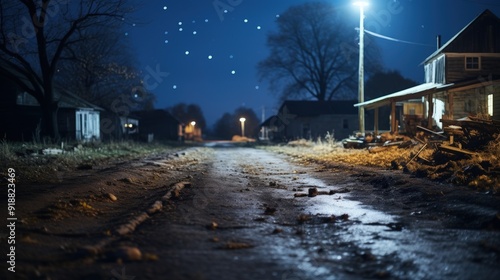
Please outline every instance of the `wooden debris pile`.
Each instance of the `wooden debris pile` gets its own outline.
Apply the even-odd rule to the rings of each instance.
[[[414,139],[420,143],[417,152],[412,154],[409,160],[404,163],[398,163],[400,167],[419,176],[423,176],[438,180],[445,180],[462,185],[467,185],[480,188],[492,188],[500,191],[500,163],[499,159],[500,153],[500,122],[472,117],[456,120],[443,120],[443,132],[437,132],[418,126],[419,131]]]
[[[458,120],[441,120],[444,128],[442,132],[435,132],[423,127],[417,126],[421,131],[413,138],[423,144],[420,150],[410,161],[418,158],[420,153],[426,148],[433,148],[441,155],[433,159],[439,163],[443,161],[454,160],[466,157],[478,156],[480,153],[484,152],[490,142],[495,141],[500,132],[500,121],[485,120],[469,117]],[[419,157],[420,160],[431,162],[427,159]],[[439,157],[444,155],[444,158]]]

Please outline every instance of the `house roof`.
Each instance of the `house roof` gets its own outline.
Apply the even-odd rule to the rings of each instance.
[[[453,86],[453,84],[447,84],[447,85],[436,83],[425,83],[420,85],[419,85],[387,95],[374,99],[362,103],[358,103],[353,106],[358,107],[362,106],[367,109],[371,109],[383,106],[388,105],[392,102],[402,101],[415,98],[418,98],[431,93],[441,91],[446,88]]]
[[[424,64],[431,60],[440,54],[446,52],[473,52],[477,53],[496,52],[500,52],[500,39],[496,36],[494,36],[500,32],[500,19],[489,10],[487,9],[474,19],[441,47],[425,59]],[[469,44],[474,41],[482,41],[481,47],[488,48],[481,50],[467,50],[463,48],[467,48],[478,47],[473,44]],[[491,25],[492,30],[488,32],[484,32],[485,29]],[[480,36],[491,36],[487,38]],[[485,42],[492,41],[485,45]],[[463,37],[464,42],[460,42]],[[485,26],[484,22],[488,22]]]
[[[274,126],[278,125],[282,123],[282,121],[277,115],[273,115],[265,120],[264,122],[260,124],[260,127],[267,127]]]
[[[182,123],[169,112],[166,110],[160,109],[156,109],[154,110],[135,111],[132,113],[138,117],[140,121],[145,122],[157,123],[165,121],[171,123],[180,124]]]
[[[357,109],[353,108],[353,105],[357,102],[352,100],[348,101],[344,100],[328,101],[304,101],[286,100],[282,105],[279,110],[282,114],[286,109],[286,113],[291,115],[295,115],[303,117],[310,117],[322,115],[343,114],[341,115],[350,114],[357,114]]]
[[[85,100],[70,92],[66,90],[60,89],[56,89],[55,92],[56,98],[59,102],[58,106],[61,108],[87,108],[100,111],[104,111],[104,109]]]

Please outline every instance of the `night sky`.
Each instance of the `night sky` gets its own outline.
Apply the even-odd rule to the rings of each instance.
[[[259,82],[256,70],[257,63],[267,57],[266,37],[269,32],[276,29],[275,19],[290,6],[311,1],[301,0],[155,0],[142,4],[132,16],[135,23],[127,26],[124,35],[131,41],[132,49],[136,52],[139,65],[147,82],[146,86],[157,96],[155,108],[166,108],[181,102],[199,104],[210,126],[226,112],[232,113],[237,107],[243,106],[253,109],[260,118],[263,106],[266,110],[266,117],[276,113],[279,106],[278,93],[271,93],[266,83]],[[500,3],[496,0],[370,0],[370,5],[366,10],[365,29],[401,40],[419,44],[400,43],[382,39],[375,39],[382,53],[383,66],[388,70],[398,70],[404,76],[420,83],[424,80],[423,67],[419,64],[436,49],[436,35],[441,34],[443,44],[487,8],[500,17]],[[351,26],[352,39],[357,40],[358,35],[355,28],[359,26],[359,9],[352,5],[352,0],[330,0],[336,7],[351,19],[347,26]],[[216,10],[213,3],[218,3]]]

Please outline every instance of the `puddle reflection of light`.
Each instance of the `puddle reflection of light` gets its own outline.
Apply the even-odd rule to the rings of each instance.
[[[332,215],[339,216],[345,214],[349,215],[349,221],[356,222],[347,224],[345,228],[346,233],[338,235],[347,242],[354,242],[360,246],[370,249],[373,254],[386,255],[397,251],[397,244],[395,235],[399,236],[403,232],[389,231],[390,229],[387,225],[396,221],[393,216],[370,208],[363,205],[360,202],[349,199],[349,194],[337,194],[332,196],[322,195],[311,198],[307,203],[306,212],[312,215]],[[318,180],[309,180],[310,182],[314,181],[314,185],[319,187],[326,185]]]

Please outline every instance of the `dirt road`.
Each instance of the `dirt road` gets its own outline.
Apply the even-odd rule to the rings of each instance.
[[[7,277],[50,279],[357,279],[363,278],[386,279],[500,279],[500,198],[454,186],[440,185],[396,171],[376,170],[344,165],[322,166],[295,161],[287,157],[252,148],[191,148],[182,153],[160,155],[119,165],[65,174],[59,185],[18,187],[19,222],[16,231],[16,274],[8,272]],[[2,251],[7,241],[7,235],[2,235]]]

